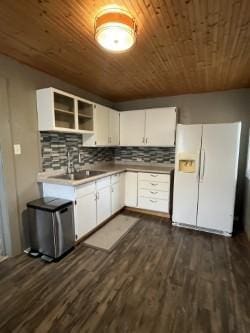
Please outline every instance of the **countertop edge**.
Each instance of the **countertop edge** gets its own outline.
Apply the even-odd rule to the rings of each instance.
[[[102,174],[84,179],[75,181],[73,180],[68,180],[55,178],[49,177],[38,176],[37,181],[39,183],[45,183],[58,185],[73,186],[79,186],[84,184],[93,182],[100,179],[124,172],[137,172],[152,173],[167,174],[171,174],[171,172],[175,169],[169,167],[169,170],[157,170],[157,168],[152,167],[152,169],[146,169],[139,167],[129,167],[123,166],[125,167],[118,170],[108,171]]]

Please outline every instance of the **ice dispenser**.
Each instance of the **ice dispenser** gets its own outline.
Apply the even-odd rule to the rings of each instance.
[[[196,158],[195,154],[178,153],[178,171],[185,173],[195,173],[196,171]]]

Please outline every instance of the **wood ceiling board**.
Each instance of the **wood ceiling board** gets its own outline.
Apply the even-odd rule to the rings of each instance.
[[[98,47],[93,36],[94,19],[99,10],[113,2],[89,0],[37,0],[0,0],[0,52],[29,65],[112,101],[121,101],[142,98],[250,87],[250,0],[244,0],[177,0],[173,1],[147,0],[115,0],[116,4],[128,9],[135,18],[138,26],[138,36],[136,46],[124,54],[111,54]]]

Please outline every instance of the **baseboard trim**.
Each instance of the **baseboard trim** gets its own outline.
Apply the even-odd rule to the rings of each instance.
[[[149,210],[138,208],[125,206],[125,210],[126,210],[139,213],[155,216],[164,217],[162,218],[170,219],[170,214],[166,213],[158,212],[150,210]]]
[[[232,234],[227,232],[211,229],[203,228],[195,226],[189,225],[184,224],[176,222],[172,222],[172,225],[178,227],[188,229],[199,231],[203,232],[210,233],[227,237],[232,237]]]

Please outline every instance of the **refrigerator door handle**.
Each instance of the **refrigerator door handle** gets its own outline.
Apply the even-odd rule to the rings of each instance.
[[[201,157],[200,172],[200,182],[203,182],[204,178],[205,170],[205,151],[203,148],[201,151]]]
[[[201,148],[197,154],[197,169],[196,174],[197,180],[199,183],[200,178],[201,166]]]

